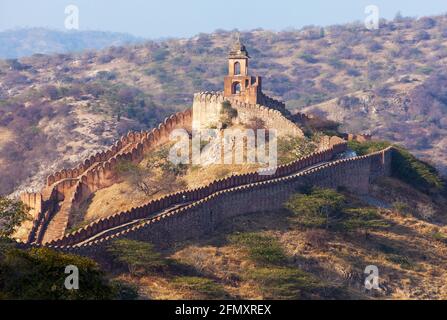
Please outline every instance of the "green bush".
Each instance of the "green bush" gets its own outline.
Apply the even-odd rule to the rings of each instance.
[[[181,176],[185,174],[188,168],[186,164],[181,163],[177,164],[169,160],[169,155],[171,144],[166,146],[162,147],[155,151],[151,153],[148,159],[147,166],[148,169],[153,169],[157,168],[161,170],[167,174],[172,174],[176,176]],[[202,149],[202,144],[201,147]]]
[[[283,263],[287,261],[285,254],[281,246],[274,238],[263,235],[256,233],[242,233],[238,234],[230,235],[230,242],[238,246],[241,246],[247,249],[249,253],[249,257],[254,261],[258,263],[265,264],[278,264]]]
[[[21,225],[24,221],[29,220],[28,212],[29,208],[25,204],[20,201],[8,199],[8,198],[0,196],[0,237],[10,237],[15,231],[17,227]]]
[[[344,215],[343,220],[339,223],[339,227],[344,231],[350,232],[355,231],[363,230],[366,238],[368,236],[368,232],[371,230],[388,227],[390,225],[385,221],[384,221],[378,213],[376,208],[352,208],[350,209],[346,209],[343,211]]]
[[[321,189],[315,188],[311,190],[310,194],[296,194],[291,197],[285,205],[285,207],[294,213],[294,219],[303,225],[309,227],[322,227],[329,228],[332,220],[341,213],[346,201],[345,196],[331,189]]]
[[[2,255],[0,259],[0,296],[9,299],[54,299],[67,300],[78,299],[82,300],[99,299],[112,299],[116,297],[116,292],[106,279],[104,274],[93,260],[86,258],[73,255],[60,253],[47,248],[42,248],[26,250],[22,250],[14,248],[8,248]],[[79,290],[69,290],[64,287],[65,280],[68,274],[65,274],[65,268],[71,264],[79,268]]]
[[[445,183],[435,168],[429,164],[418,159],[402,147],[395,146],[395,149],[393,153],[391,166],[393,176],[410,185],[418,190],[428,194],[435,194],[445,192]],[[352,150],[356,151],[358,155],[363,155],[379,151],[384,149],[391,145],[389,142],[383,141],[369,141],[362,143],[351,141],[347,144]]]
[[[380,151],[384,149],[385,149],[391,145],[392,144],[386,141],[366,141],[361,143],[356,141],[349,141],[348,143],[348,147],[357,153],[358,156],[366,155],[372,153]]]
[[[110,244],[107,250],[115,259],[119,263],[124,264],[132,275],[141,275],[148,274],[152,272],[161,271],[165,270],[169,263],[169,260],[163,258],[160,253],[156,252],[152,244],[133,240],[123,239],[116,240]]]
[[[365,236],[368,236],[368,232],[376,229],[388,227],[388,224],[381,217],[376,208],[368,207],[358,207],[358,202],[350,200],[344,195],[332,189],[326,189],[310,188],[305,187],[300,191],[304,194],[293,194],[284,206],[294,214],[291,220],[297,222],[305,227],[318,228],[332,228],[336,231],[347,232],[351,232],[364,231]]]
[[[232,107],[230,102],[225,100],[222,104],[220,119],[221,122],[223,127],[225,128],[231,125],[232,121],[232,119],[237,117],[238,113],[236,109]]]
[[[316,150],[316,145],[309,142],[308,140],[300,138],[295,138],[291,136],[282,137],[278,138],[277,149],[278,156],[278,160],[279,164],[286,164],[294,161],[300,158],[310,154]]]
[[[393,153],[392,162],[392,175],[422,192],[430,194],[445,192],[445,184],[434,167],[418,159],[403,148],[397,148],[397,151]]]
[[[342,299],[348,296],[344,290],[340,287],[325,283],[311,274],[293,267],[268,267],[264,268],[256,268],[245,273],[245,278],[256,282],[260,287],[266,299],[279,299],[284,300],[321,298]]]

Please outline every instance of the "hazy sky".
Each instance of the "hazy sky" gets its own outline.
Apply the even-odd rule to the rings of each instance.
[[[383,18],[393,18],[398,11],[407,16],[420,16],[447,13],[447,0],[321,0],[181,0],[19,0],[0,0],[0,31],[20,27],[48,27],[54,29],[63,29],[66,16],[64,12],[66,6],[71,4],[78,5],[80,30],[96,30],[126,32],[139,36],[152,38],[192,36],[201,32],[211,32],[217,29],[235,29],[246,30],[258,28],[280,30],[291,27],[298,28],[307,25],[325,25],[357,21],[363,21],[366,16],[364,12],[367,5],[377,5]]]

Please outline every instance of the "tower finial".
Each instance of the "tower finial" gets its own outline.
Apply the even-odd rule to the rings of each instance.
[[[247,52],[246,48],[241,41],[240,33],[241,32],[237,31],[235,33],[235,40],[237,40],[233,43],[232,48],[230,52],[230,56],[241,56],[244,58],[249,58],[248,52]]]

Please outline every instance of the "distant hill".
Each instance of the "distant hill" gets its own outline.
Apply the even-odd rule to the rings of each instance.
[[[25,29],[9,30],[0,32],[0,58],[16,58],[33,55],[37,53],[41,54],[64,53],[81,51],[87,49],[101,49],[110,46],[117,46],[132,43],[141,42],[143,39],[124,33],[92,31],[59,31],[42,28],[27,28]]]

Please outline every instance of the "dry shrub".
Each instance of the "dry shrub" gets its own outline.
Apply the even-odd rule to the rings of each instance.
[[[305,241],[309,244],[317,248],[321,248],[325,246],[329,240],[329,235],[327,231],[326,230],[318,229],[312,229],[305,232]]]

